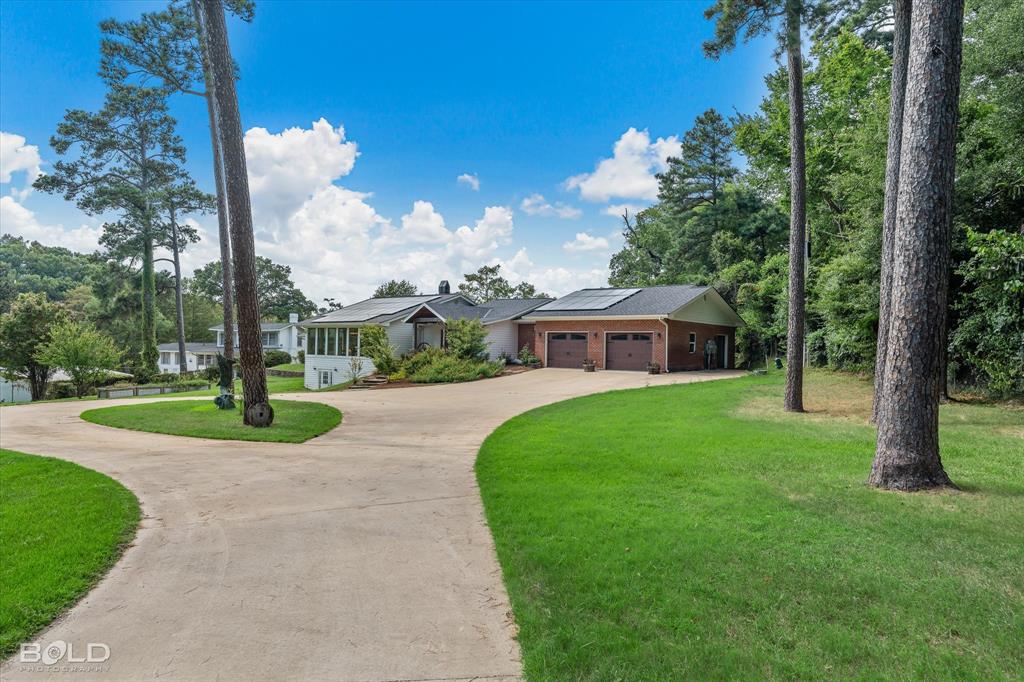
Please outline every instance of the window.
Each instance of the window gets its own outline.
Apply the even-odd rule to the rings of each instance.
[[[609,340],[618,341],[624,341],[628,340],[628,334],[613,334],[609,336]]]
[[[561,333],[559,334],[552,334],[550,337],[551,340],[566,340],[567,338],[567,334]]]
[[[167,365],[171,364],[170,357],[170,353],[166,352],[161,352],[160,357],[160,364]]]
[[[314,328],[309,330],[308,330],[306,338],[307,343],[306,348],[307,355],[316,355],[315,349],[316,329]]]
[[[573,333],[575,334],[569,334],[570,341],[571,340],[586,340],[587,338],[586,334],[577,334]]]
[[[651,341],[651,334],[633,334],[633,341]]]
[[[689,353],[695,353],[697,345],[697,338],[696,333],[690,332],[688,336],[689,342]]]
[[[354,356],[358,354],[359,346],[359,328],[349,328],[348,331],[347,355]]]
[[[207,356],[203,354],[199,354],[196,356],[197,360],[197,366],[200,367],[204,367],[206,363],[206,358]]]
[[[326,355],[336,355],[338,328],[329,328],[327,331],[327,348]]]
[[[321,370],[320,373],[320,387],[332,385],[331,380],[331,372],[328,370]]]

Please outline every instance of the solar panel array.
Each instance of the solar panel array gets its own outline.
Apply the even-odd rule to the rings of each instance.
[[[575,292],[546,304],[536,310],[540,311],[571,310],[602,310],[620,302],[642,290],[631,287],[631,289],[586,289]]]
[[[391,315],[406,309],[429,301],[437,297],[416,296],[412,297],[398,297],[369,299],[341,309],[318,320],[324,322],[362,322],[383,315]]]

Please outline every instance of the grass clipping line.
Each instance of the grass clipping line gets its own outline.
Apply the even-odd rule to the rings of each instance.
[[[81,414],[82,419],[100,425],[131,430],[190,437],[227,440],[296,443],[301,443],[334,429],[342,421],[342,413],[334,407],[317,402],[276,400],[270,400],[276,418],[270,427],[256,428],[244,425],[238,410],[220,410],[210,401],[188,400],[165,400],[87,410]]]

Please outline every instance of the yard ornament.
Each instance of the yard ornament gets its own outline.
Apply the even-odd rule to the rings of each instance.
[[[218,382],[220,394],[213,400],[218,408],[224,410],[230,410],[235,409],[234,397],[233,393],[234,375],[233,367],[235,360],[226,358],[222,354],[218,354],[217,360],[220,378]]]

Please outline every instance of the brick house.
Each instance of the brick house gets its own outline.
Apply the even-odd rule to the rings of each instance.
[[[541,306],[523,316],[518,332],[520,345],[530,342],[535,353],[547,367],[580,368],[585,359],[594,360],[598,369],[643,371],[656,362],[662,372],[735,367],[735,331],[745,323],[736,312],[712,286],[674,285],[628,289],[583,289]]]

